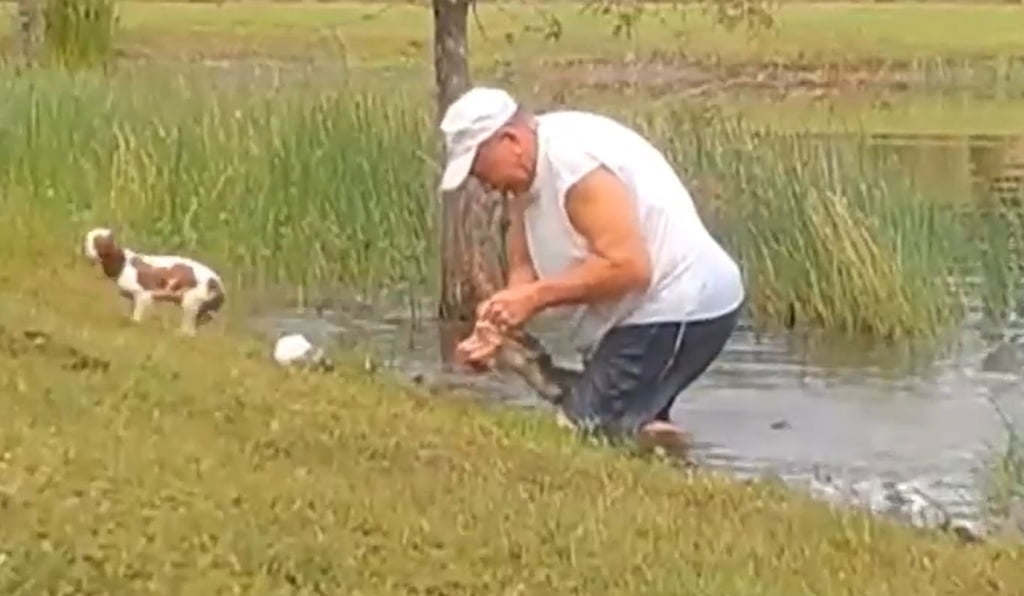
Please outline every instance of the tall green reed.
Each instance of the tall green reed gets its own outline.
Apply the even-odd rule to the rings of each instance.
[[[342,83],[247,79],[244,73],[161,74],[147,69],[110,75],[42,73],[0,81],[6,101],[0,108],[0,205],[9,213],[16,211],[44,219],[55,238],[77,238],[89,226],[105,224],[121,229],[126,242],[145,250],[186,251],[210,260],[238,284],[253,287],[297,285],[314,290],[344,285],[362,293],[435,284],[437,203],[431,186],[435,137],[430,103],[392,89],[375,91]],[[764,327],[800,326],[888,339],[915,338],[934,339],[951,330],[963,317],[963,286],[950,281],[967,269],[983,269],[970,227],[956,213],[917,192],[905,176],[859,141],[846,142],[753,129],[739,121],[669,109],[655,114],[633,114],[633,119],[659,143],[694,188],[701,211],[743,265],[754,318]]]
[[[425,113],[393,93],[387,96],[344,89],[281,86],[279,90],[218,86],[208,79],[170,79],[143,74],[110,77],[50,74],[0,82],[7,100],[0,113],[4,133],[0,140],[0,199],[10,207],[28,209],[49,219],[54,234],[80,235],[88,226],[105,224],[123,230],[124,241],[143,250],[186,251],[203,257],[245,286],[285,283],[315,286],[342,284],[364,292],[423,280],[429,275],[432,199],[426,183],[432,165],[422,153],[431,133]]]
[[[689,111],[643,119],[644,128],[666,145],[672,160],[695,184],[697,200],[717,231],[742,262],[745,269],[753,315],[764,324],[778,327],[796,325],[888,339],[935,339],[952,329],[962,315],[962,295],[949,281],[967,243],[954,215],[918,193],[865,145],[806,135],[773,133],[749,127],[739,120]]]
[[[983,286],[979,296],[981,309],[986,319],[999,328],[1021,307],[1024,288],[1024,188],[1016,196],[998,195],[990,192],[985,192],[977,207],[964,216],[965,225],[973,242],[975,259],[977,264],[976,276]]]

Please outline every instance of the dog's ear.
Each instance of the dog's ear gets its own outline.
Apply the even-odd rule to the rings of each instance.
[[[94,240],[94,244],[97,254],[101,256],[110,255],[114,253],[116,249],[116,245],[112,231],[111,233],[97,236]]]

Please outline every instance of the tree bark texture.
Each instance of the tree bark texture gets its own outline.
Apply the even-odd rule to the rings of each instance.
[[[27,64],[34,64],[38,59],[42,48],[44,29],[42,6],[42,0],[17,0],[16,35],[22,61]]]
[[[469,178],[463,186],[454,191],[442,193],[440,209],[440,292],[437,315],[442,365],[447,368],[451,367],[455,346],[471,332],[475,318],[475,310],[478,303],[503,287],[507,277],[507,266],[504,261],[504,202],[494,193],[487,193],[475,179]],[[470,4],[468,0],[433,0],[434,26],[434,62],[437,93],[437,121],[441,119],[448,106],[471,86],[468,60],[467,25]],[[441,146],[442,164],[445,152]]]
[[[437,120],[440,121],[446,109],[456,98],[470,87],[470,77],[468,61],[468,42],[467,31],[469,0],[433,0],[434,32],[434,58],[435,80],[437,91]]]

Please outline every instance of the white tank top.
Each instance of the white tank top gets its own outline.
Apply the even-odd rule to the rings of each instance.
[[[706,320],[738,308],[745,296],[739,267],[704,227],[687,189],[661,152],[633,130],[609,118],[587,112],[563,111],[538,115],[538,154],[536,175],[531,191],[534,199],[524,212],[527,242],[534,266],[540,278],[556,276],[587,257],[586,241],[571,226],[564,204],[566,191],[584,175],[602,164],[623,181],[633,195],[653,268],[651,284],[646,292],[630,294],[618,300],[569,308],[575,320],[571,338],[579,351],[589,351],[610,328],[623,324]]]

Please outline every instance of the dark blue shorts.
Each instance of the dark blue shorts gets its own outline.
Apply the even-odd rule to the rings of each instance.
[[[568,389],[561,404],[564,414],[582,432],[599,434],[613,440],[632,439],[644,425],[654,420],[669,420],[669,411],[677,396],[704,372],[720,354],[735,328],[739,313],[738,309],[713,319],[683,323],[679,322],[627,325],[612,328],[601,340],[579,376]]]

